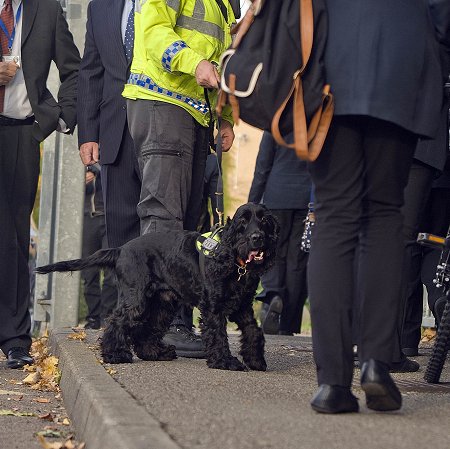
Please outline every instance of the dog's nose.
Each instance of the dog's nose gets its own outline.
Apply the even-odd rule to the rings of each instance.
[[[263,243],[263,239],[261,234],[259,233],[254,233],[250,235],[251,243],[256,247],[258,247],[262,245]]]

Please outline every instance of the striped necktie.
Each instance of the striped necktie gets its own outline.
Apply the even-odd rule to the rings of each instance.
[[[14,17],[12,5],[12,0],[5,0],[3,8],[1,12],[0,17],[10,36],[13,30],[14,24]],[[1,51],[2,55],[9,55],[8,40],[8,35],[7,37],[2,29],[0,31],[0,35]],[[3,84],[0,88],[0,112],[3,112],[4,105],[5,87]]]
[[[132,58],[133,53],[134,35],[134,14],[135,0],[132,0],[132,8],[130,12],[127,20],[127,24],[125,33],[124,48],[125,54],[128,62],[130,62]]]

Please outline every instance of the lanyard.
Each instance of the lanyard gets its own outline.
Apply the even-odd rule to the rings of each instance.
[[[0,26],[8,40],[8,47],[10,54],[11,54],[13,42],[14,40],[16,29],[16,25],[20,19],[22,8],[22,2],[21,2],[17,11],[15,21],[11,35],[9,33],[3,21],[0,18]]]

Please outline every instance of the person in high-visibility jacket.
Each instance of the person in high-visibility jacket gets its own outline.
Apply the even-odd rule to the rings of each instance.
[[[219,79],[217,68],[221,55],[231,44],[231,27],[236,20],[230,0],[135,0],[133,57],[128,81],[123,93],[127,100],[127,114],[130,132],[135,144],[142,180],[140,200],[137,209],[141,224],[141,234],[157,231],[169,232],[173,230],[196,230],[200,218],[206,160],[209,150],[210,133],[208,128],[215,109]],[[206,357],[201,339],[192,333],[192,310],[180,309],[164,338],[164,342],[175,346],[177,355],[188,357]],[[230,109],[224,108],[220,130],[223,151],[229,150],[234,139]],[[210,112],[207,97],[211,108]]]
[[[141,221],[141,233],[179,229],[195,230],[200,214],[204,172],[209,145],[209,133],[208,128],[211,116],[205,96],[205,87],[213,113],[215,108],[219,75],[216,68],[221,55],[231,44],[231,26],[236,20],[229,0],[135,0],[135,37],[130,75],[123,94],[127,99],[127,110],[130,131],[135,144],[142,173],[142,187],[138,210]],[[224,109],[221,131],[224,152],[231,147],[234,138],[230,109]]]

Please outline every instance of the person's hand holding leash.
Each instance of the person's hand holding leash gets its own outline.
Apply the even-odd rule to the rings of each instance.
[[[206,60],[202,60],[197,66],[195,73],[197,84],[203,87],[208,88],[218,88],[220,81],[220,77],[215,66],[210,62]]]

